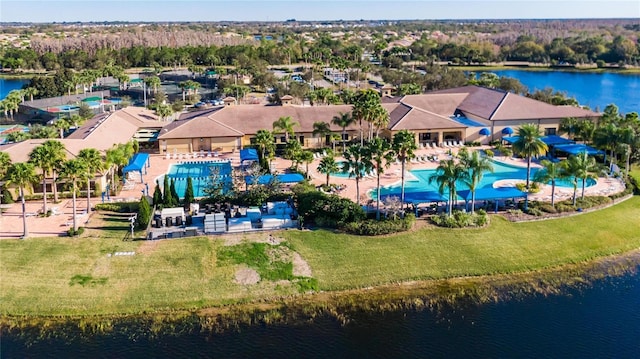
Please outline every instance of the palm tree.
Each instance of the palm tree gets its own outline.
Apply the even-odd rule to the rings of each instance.
[[[587,179],[592,179],[596,177],[592,173],[597,172],[598,168],[596,163],[595,158],[591,157],[585,152],[582,153],[574,156],[572,156],[568,159],[572,174],[576,179],[580,179],[582,183],[582,189],[581,198],[584,199],[585,190],[586,184]]]
[[[407,130],[401,130],[394,135],[393,138],[392,147],[398,159],[401,163],[401,196],[400,200],[402,204],[404,204],[405,192],[405,169],[407,160],[412,159],[415,155],[414,153],[417,149],[415,138],[415,134]]]
[[[258,147],[259,153],[261,159],[266,162],[266,167],[269,168],[270,166],[270,161],[273,157],[275,150],[275,146],[273,134],[272,132],[267,130],[262,129],[257,131],[255,139],[255,142]]]
[[[64,118],[60,118],[55,121],[53,125],[59,130],[59,135],[61,140],[62,139],[64,138],[64,131],[68,130],[71,126],[71,121],[68,119]]]
[[[376,107],[380,106],[380,97],[376,91],[370,89],[361,91],[356,97],[353,107],[352,113],[354,118],[358,120],[360,127],[361,146],[365,145],[364,144],[363,135],[363,121],[367,122],[371,124],[373,118],[372,116],[377,112]],[[370,126],[370,135],[372,132]]]
[[[74,234],[77,230],[76,205],[76,190],[78,182],[84,180],[87,176],[87,164],[82,160],[77,158],[64,162],[60,174],[61,179],[65,179],[66,181],[71,183],[72,189],[73,227]]]
[[[6,174],[8,169],[12,162],[10,157],[8,153],[4,152],[0,152],[0,179],[4,178]]]
[[[292,160],[291,168],[296,167],[300,159],[300,155],[302,152],[302,147],[300,143],[295,139],[287,142],[284,151],[284,158]]]
[[[41,169],[41,173],[43,192],[43,213],[46,214],[48,210],[47,207],[47,190],[46,183],[47,177],[49,173],[53,168],[54,163],[53,163],[50,155],[50,151],[48,147],[44,145],[41,145],[33,148],[29,155],[29,162],[35,167]],[[55,186],[55,182],[53,185]]]
[[[534,177],[534,182],[545,183],[551,182],[551,204],[554,209],[555,207],[555,195],[556,181],[563,178],[567,178],[567,173],[566,169],[567,163],[565,159],[561,162],[553,162],[545,159],[540,162],[543,167],[541,170],[537,171]]]
[[[87,213],[90,213],[91,209],[90,203],[91,191],[90,183],[92,178],[94,178],[96,172],[104,170],[105,164],[103,159],[98,150],[91,148],[86,148],[81,150],[78,154],[77,158],[83,161],[86,166],[87,173],[86,174],[87,184],[86,182],[87,190]]]
[[[364,147],[357,145],[350,145],[344,153],[344,157],[345,161],[343,162],[342,171],[348,173],[349,178],[354,178],[356,183],[356,196],[357,204],[360,205],[360,199],[359,182],[363,177],[365,173],[369,172],[372,168],[372,164],[369,158],[367,158]]]
[[[163,121],[167,118],[173,114],[173,110],[171,106],[167,104],[157,104],[155,111],[155,114],[159,117],[161,121]]]
[[[376,171],[377,182],[376,185],[377,196],[376,201],[376,219],[380,220],[380,212],[379,208],[380,200],[380,178],[381,174],[384,174],[384,170],[390,166],[390,164],[394,157],[394,153],[390,143],[379,137],[377,137],[370,141],[365,148],[366,158],[371,161],[372,164]]]
[[[609,123],[596,129],[594,135],[594,140],[595,144],[601,148],[610,152],[609,157],[609,171],[612,171],[615,158],[615,151],[620,139],[621,135],[620,130],[617,125],[613,123]]]
[[[467,181],[469,176],[467,169],[453,159],[449,159],[441,161],[436,170],[436,172],[429,177],[429,183],[436,182],[439,186],[438,190],[442,196],[447,188],[448,190],[448,215],[451,216],[453,209],[453,203],[456,199],[457,195],[457,181]]]
[[[330,174],[338,172],[341,169],[333,156],[326,156],[321,159],[317,168],[317,171],[326,175],[326,184],[328,187],[329,183]]]
[[[299,156],[299,160],[304,163],[305,163],[305,169],[306,177],[309,178],[309,165],[314,159],[313,152],[312,152],[308,150],[304,150],[300,152]]]
[[[19,194],[21,198],[23,223],[23,238],[28,237],[28,230],[26,220],[26,206],[24,194],[25,188],[30,187],[33,182],[37,181],[37,177],[33,165],[27,162],[28,163],[17,163],[13,164],[7,169],[6,180],[7,185],[12,184],[19,186]]]
[[[146,78],[145,77],[144,82],[148,87],[153,88],[154,95],[157,91],[157,88],[161,85],[161,81],[159,77],[155,76],[151,76],[151,77]]]
[[[332,118],[332,123],[342,128],[342,134],[343,152],[347,151],[346,150],[346,128],[355,123],[356,119],[352,117],[350,113],[344,113],[340,112],[340,113]]]
[[[34,87],[27,87],[24,91],[25,96],[29,96],[30,97],[30,101],[33,101],[35,96],[39,93],[38,89]]]
[[[518,128],[518,140],[513,143],[514,152],[526,157],[527,161],[526,189],[529,190],[530,186],[531,162],[532,157],[543,154],[548,150],[548,146],[541,140],[541,136],[539,128],[533,124],[524,124]]]
[[[275,133],[285,133],[285,140],[288,144],[289,140],[289,137],[295,135],[294,128],[295,126],[299,126],[299,123],[294,121],[289,115],[285,117],[281,117],[276,121],[274,121],[272,125]]]
[[[388,126],[390,119],[389,113],[379,104],[373,108],[371,115],[371,123],[376,129],[376,136],[379,136],[380,129],[385,128]]]
[[[322,143],[322,138],[326,136],[331,134],[330,124],[326,122],[322,121],[318,121],[313,123],[313,129],[312,133],[315,138],[317,136],[320,140],[318,141]]]
[[[483,177],[484,172],[493,172],[493,166],[491,162],[487,157],[481,156],[477,150],[470,153],[464,148],[459,152],[460,164],[468,170],[468,177],[465,182],[468,185],[472,195],[471,201],[472,203],[471,212],[474,213],[475,209],[475,195],[478,186]]]
[[[66,149],[64,145],[60,141],[56,140],[49,140],[43,143],[43,144],[47,149],[52,166],[52,181],[54,200],[57,204],[58,200],[59,202],[56,181],[57,174],[62,165],[63,162],[66,158]]]

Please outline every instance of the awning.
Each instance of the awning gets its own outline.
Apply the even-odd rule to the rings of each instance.
[[[136,153],[130,160],[127,166],[123,167],[123,178],[126,173],[131,172],[139,172],[141,176],[141,184],[142,182],[142,174],[146,172],[146,167],[149,167],[149,155],[145,153]]]
[[[256,149],[248,148],[250,149],[244,149],[240,150],[240,159],[241,163],[247,160],[259,161],[258,160],[258,155]]]
[[[548,136],[543,136],[540,138],[543,142],[549,146],[554,146],[564,144],[572,144],[576,142],[556,135],[550,135]]]
[[[418,204],[423,203],[442,202],[446,202],[448,197],[448,193],[442,196],[438,191],[422,191],[420,192],[405,192],[405,203],[409,203]],[[398,194],[391,194],[387,195],[380,195],[381,202],[387,199],[387,197],[394,197],[399,198]]]
[[[510,144],[512,144],[518,141],[519,137],[517,136],[514,136],[510,137],[503,137],[502,140]]]
[[[294,183],[298,183],[304,181],[304,176],[300,174],[296,173],[290,174],[282,174],[274,176],[272,175],[264,175],[257,178],[257,184],[265,185],[270,183],[275,180],[279,183],[287,184]],[[248,184],[254,184],[255,179],[254,176],[246,176],[244,181]]]
[[[507,127],[503,128],[501,132],[506,135],[510,135],[514,133],[514,130],[510,127]]]
[[[475,197],[476,200],[487,200],[502,199],[515,198],[526,197],[527,194],[513,187],[501,187],[497,188],[489,187],[484,188],[480,188],[476,190]],[[470,201],[472,197],[472,194],[470,190],[460,190],[456,193],[466,201]]]
[[[491,134],[490,130],[486,128],[482,128],[479,132],[480,135],[487,136]]]
[[[599,155],[604,154],[604,152],[590,146],[583,144],[563,144],[554,146],[555,150],[561,151],[573,155],[581,154],[586,152],[589,155]]]

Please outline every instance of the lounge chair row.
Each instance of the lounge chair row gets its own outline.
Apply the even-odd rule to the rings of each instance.
[[[209,151],[205,152],[203,151],[199,151],[201,152],[185,153],[165,153],[165,155],[164,159],[182,159],[182,160],[186,159],[205,158],[218,157],[219,155],[218,151],[212,151],[214,152]]]

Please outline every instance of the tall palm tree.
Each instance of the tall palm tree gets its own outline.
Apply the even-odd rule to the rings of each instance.
[[[320,140],[318,141],[322,143],[323,136],[324,137],[331,134],[330,124],[326,122],[322,121],[318,121],[313,123],[313,128],[312,134],[315,138],[316,135]]]
[[[317,168],[318,172],[326,175],[326,184],[328,187],[329,183],[330,174],[338,172],[341,169],[333,156],[326,156],[321,159]]]
[[[294,128],[295,126],[299,126],[299,123],[294,121],[289,115],[285,117],[281,117],[276,121],[272,124],[274,132],[279,133],[284,133],[285,137],[285,140],[288,144],[289,140],[289,137],[295,135]]]
[[[86,166],[87,171],[86,176],[87,184],[86,182],[87,190],[87,213],[90,213],[91,209],[90,203],[91,191],[90,183],[92,178],[94,178],[96,172],[105,170],[105,164],[103,159],[98,150],[91,148],[86,148],[81,150],[78,154],[77,158],[83,161]]]
[[[157,76],[150,76],[152,77],[145,78],[144,81],[146,85],[147,86],[154,89],[153,90],[154,94],[157,93],[157,89],[161,84],[161,79]]]
[[[37,177],[33,165],[27,162],[28,163],[17,163],[13,164],[7,169],[6,180],[7,185],[13,184],[19,187],[19,194],[21,198],[23,223],[23,238],[28,237],[28,230],[26,220],[26,204],[24,194],[26,188],[31,186],[33,182],[37,181]]]
[[[255,139],[255,142],[258,147],[260,158],[266,163],[266,167],[269,168],[270,166],[270,160],[273,158],[275,150],[275,146],[273,134],[272,132],[267,130],[262,129],[257,131]]]
[[[65,118],[60,118],[55,121],[53,125],[59,130],[59,135],[61,140],[62,139],[64,138],[64,131],[68,130],[71,126],[72,124],[70,120]]]
[[[58,196],[57,186],[56,184],[57,174],[63,163],[66,158],[66,149],[63,143],[57,140],[48,140],[42,144],[46,147],[49,154],[49,158],[52,164],[52,177],[54,201],[56,203],[59,201]]]
[[[30,97],[30,101],[33,101],[35,96],[39,93],[38,89],[34,87],[27,87],[24,91],[25,96],[29,96]]]
[[[459,152],[460,164],[468,170],[468,177],[465,182],[468,185],[472,195],[471,204],[471,212],[475,213],[475,196],[477,188],[482,179],[485,172],[493,172],[493,166],[491,162],[487,157],[481,156],[478,151],[469,152],[464,148]]]
[[[359,183],[363,176],[372,169],[372,164],[369,158],[367,158],[365,148],[358,145],[350,145],[344,153],[344,157],[345,161],[343,162],[342,171],[347,172],[350,178],[354,178],[356,183],[356,200],[358,205],[360,205],[360,198]]]
[[[35,167],[41,169],[41,175],[43,191],[43,213],[47,213],[48,210],[47,205],[47,191],[46,182],[48,174],[52,171],[54,164],[51,157],[50,151],[48,147],[44,145],[41,145],[33,148],[29,155],[29,162]],[[55,182],[53,185],[55,186]]]
[[[609,150],[609,170],[612,171],[615,160],[615,151],[619,142],[621,136],[621,132],[619,128],[616,124],[612,123],[607,123],[606,125],[599,127],[595,130],[594,137],[594,141],[596,145],[605,150]]]
[[[416,151],[417,147],[414,133],[407,130],[402,130],[393,135],[393,139],[392,146],[397,158],[401,163],[401,203],[404,204],[405,192],[405,172],[406,162],[415,156],[414,151]]]
[[[171,106],[167,104],[157,104],[155,111],[155,114],[159,117],[161,121],[165,121],[167,118],[173,114],[173,110]]]
[[[453,203],[456,199],[457,195],[457,181],[466,181],[469,176],[467,169],[453,159],[441,160],[436,170],[436,172],[429,177],[429,183],[437,182],[438,186],[438,191],[442,196],[447,188],[448,190],[448,215],[451,216],[453,209]]]
[[[577,179],[581,179],[581,198],[584,199],[585,190],[586,184],[587,179],[592,179],[596,176],[592,173],[598,172],[598,168],[596,163],[595,158],[591,157],[585,152],[584,152],[574,156],[571,156],[568,160],[572,175]]]
[[[359,92],[355,99],[353,106],[352,114],[354,118],[356,118],[359,123],[360,127],[360,132],[361,146],[365,145],[364,144],[363,133],[363,121],[370,123],[372,120],[372,115],[375,111],[375,108],[380,105],[380,98],[379,94],[375,91],[370,89],[366,89]]]
[[[87,164],[82,160],[77,158],[64,162],[62,168],[60,172],[60,178],[65,180],[71,184],[72,197],[73,219],[73,232],[76,233],[78,226],[77,227],[76,204],[76,193],[77,183],[83,180],[87,177]]]
[[[376,171],[376,191],[377,195],[376,202],[376,219],[380,220],[380,212],[379,208],[380,202],[380,178],[381,174],[384,174],[385,169],[389,167],[394,158],[394,153],[391,144],[387,141],[377,136],[366,145],[365,150],[366,158],[371,162],[372,166]]]
[[[543,154],[548,150],[548,146],[542,141],[539,128],[534,124],[524,124],[518,128],[518,140],[513,143],[514,152],[526,157],[527,161],[526,189],[529,190],[530,186],[531,162],[532,157]]]
[[[567,177],[567,173],[566,168],[567,164],[566,160],[559,162],[553,162],[545,159],[540,162],[543,168],[535,173],[534,178],[534,182],[545,183],[551,182],[551,204],[554,209],[555,207],[555,192],[556,184],[557,180],[562,179]]]
[[[342,134],[343,152],[347,151],[346,150],[346,143],[345,139],[346,135],[346,128],[355,123],[356,119],[352,117],[350,113],[344,113],[340,112],[340,113],[332,118],[332,123],[342,128]]]
[[[376,136],[379,136],[379,133],[382,128],[386,128],[388,126],[390,119],[389,113],[379,104],[373,108],[371,115],[371,125],[376,128]]]
[[[295,139],[287,142],[284,151],[284,158],[292,160],[292,165],[290,166],[296,168],[300,160],[300,155],[302,152],[302,147],[300,143]]]
[[[308,150],[303,150],[299,155],[299,160],[304,163],[305,163],[305,173],[307,178],[309,178],[309,164],[315,159],[312,152]]]

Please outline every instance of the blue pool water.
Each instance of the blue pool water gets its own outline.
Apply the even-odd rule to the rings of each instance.
[[[451,119],[464,125],[471,127],[482,127],[487,126],[480,123],[472,120],[466,117],[462,116],[457,117],[452,115]]]
[[[338,172],[331,173],[331,177],[332,176],[343,178],[348,178],[349,176],[348,172],[347,171],[343,171],[342,169],[345,162],[343,161],[337,161],[338,166],[340,169],[340,171]],[[365,174],[364,172],[363,175]]]
[[[204,190],[209,186],[211,179],[211,174],[216,173],[219,175],[219,180],[224,183],[225,187],[228,188],[232,185],[232,168],[230,162],[222,162],[206,161],[202,162],[189,162],[174,164],[171,165],[167,174],[171,179],[175,179],[176,192],[183,199],[187,183],[187,178],[191,177],[193,183],[194,195],[196,198],[205,196]]]
[[[484,173],[483,177],[479,184],[478,188],[491,188],[495,182],[502,180],[526,180],[526,168],[514,166],[496,161],[492,161],[494,169],[493,173],[490,172]],[[408,172],[414,177],[405,181],[405,192],[410,193],[419,192],[438,191],[438,187],[437,183],[429,183],[429,178],[437,171],[434,169],[422,169],[420,170],[412,170]],[[381,197],[389,195],[396,196],[400,196],[401,188],[401,183],[396,185],[381,187]],[[573,184],[567,180],[556,180],[556,187],[564,187],[573,188]],[[466,190],[470,188],[463,183],[458,183],[457,190]],[[586,183],[586,187],[592,186],[597,182],[592,179],[588,179]],[[531,168],[531,179],[536,174],[537,168]],[[580,181],[577,188],[582,186]]]

